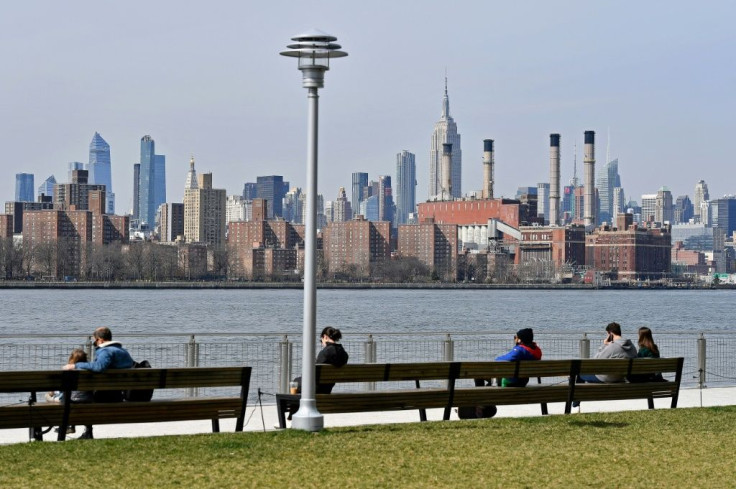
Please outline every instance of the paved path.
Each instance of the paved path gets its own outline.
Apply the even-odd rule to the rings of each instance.
[[[101,425],[93,427],[95,438],[110,438],[155,436],[206,433],[211,433],[211,421],[186,421],[182,422],[111,425]],[[392,411],[387,412],[324,415],[325,427],[414,422],[419,421],[418,411]],[[736,388],[681,389],[678,404],[679,408],[726,405],[736,405]],[[277,420],[275,405],[263,405],[263,410],[258,406],[249,406],[246,416],[245,431],[273,430]],[[573,412],[598,412],[647,409],[647,401],[641,400],[586,402]],[[540,405],[522,405],[520,406],[499,406],[497,417],[514,417],[541,416]],[[24,429],[0,430],[0,444],[9,444],[29,441],[28,430]],[[428,420],[442,420],[442,409],[433,409],[427,411]],[[549,404],[549,414],[562,414],[565,408],[562,403]],[[220,422],[222,431],[234,431],[234,420],[224,420]],[[657,409],[670,407],[670,399],[655,399],[655,405]],[[56,440],[55,433],[51,432],[44,436],[46,440]],[[73,439],[81,435],[82,427],[78,427],[80,431],[67,437]],[[453,412],[451,419],[457,419],[457,415]]]

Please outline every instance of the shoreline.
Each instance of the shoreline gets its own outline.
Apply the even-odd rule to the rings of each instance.
[[[673,285],[654,283],[614,283],[604,286],[598,286],[590,284],[490,284],[456,283],[332,283],[317,283],[317,289],[340,289],[373,290],[385,289],[450,290],[456,289],[467,290],[601,290],[705,290],[736,289],[736,285],[722,284],[717,286],[707,285],[698,286],[693,284]],[[0,281],[0,289],[170,289],[303,289],[303,284],[299,282],[246,282],[224,281],[186,281],[164,282],[133,281],[105,282],[21,281]]]

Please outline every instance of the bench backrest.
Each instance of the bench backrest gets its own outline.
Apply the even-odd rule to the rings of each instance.
[[[395,381],[426,380],[439,380],[451,378],[451,369],[455,364],[451,362],[431,362],[429,363],[404,363],[382,364],[349,364],[339,367],[326,364],[317,364],[316,369],[316,383],[339,383]]]
[[[483,362],[461,362],[457,378],[463,379],[481,379],[504,378],[553,377],[564,377],[569,376],[572,366],[573,360],[543,360],[533,361],[521,361],[509,362],[505,361]]]
[[[621,376],[662,373],[670,373],[681,374],[684,358],[680,357],[674,358],[662,358],[658,359],[648,358],[620,359],[585,359],[579,360],[578,373],[582,374],[605,375],[617,375]]]
[[[196,367],[192,368],[146,369],[116,369],[101,373],[81,370],[27,371],[0,372],[0,392],[20,392],[61,390],[59,391],[76,390],[86,391],[103,390],[154,389],[235,386],[249,387],[251,367]]]

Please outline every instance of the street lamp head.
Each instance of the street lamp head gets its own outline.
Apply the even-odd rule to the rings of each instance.
[[[298,69],[303,72],[303,87],[308,88],[322,88],[324,84],[324,72],[329,70],[329,59],[348,56],[347,52],[341,51],[341,45],[334,43],[337,38],[315,29],[292,38],[296,43],[287,45],[288,50],[282,51],[280,55],[291,57],[297,57],[299,61]]]

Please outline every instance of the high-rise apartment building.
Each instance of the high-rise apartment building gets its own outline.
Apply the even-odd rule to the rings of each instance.
[[[157,221],[158,221],[159,237],[161,242],[174,242],[180,237],[184,236],[184,203],[164,203],[159,207]]]
[[[67,166],[68,167],[67,178],[67,182],[71,182],[73,179],[73,172],[77,170],[87,170],[86,165],[85,163],[74,161],[76,162],[69,162]]]
[[[610,224],[614,220],[613,199],[613,189],[617,187],[621,187],[621,183],[620,176],[618,172],[618,159],[614,159],[604,165],[596,183],[596,187],[598,191],[600,202],[600,207],[598,215],[598,223],[606,222]]]
[[[358,276],[368,276],[371,270],[371,266],[377,262],[390,259],[390,222],[371,222],[364,219],[357,218],[349,221],[329,223],[323,231],[323,250],[325,262],[330,274],[353,269]]]
[[[54,185],[57,183],[54,175],[50,175],[38,188],[38,196],[40,199],[41,195],[48,197],[50,197],[53,202],[53,193]]]
[[[89,184],[100,185],[105,185],[106,199],[106,214],[115,214],[115,195],[113,192],[111,180],[111,167],[110,146],[96,131],[89,146],[89,161],[88,165],[89,179]]]
[[[694,211],[694,217],[696,218],[696,222],[702,221],[701,217],[701,210],[703,202],[706,202],[710,200],[708,188],[707,184],[704,180],[700,180],[695,187],[693,203]]]
[[[712,227],[723,230],[724,236],[731,237],[736,229],[736,197],[731,195],[716,199],[710,202],[713,209]]]
[[[54,208],[62,210],[91,210],[90,203],[90,197],[93,192],[97,191],[105,193],[105,185],[93,185],[88,183],[88,170],[74,170],[72,173],[72,179],[71,183],[57,184],[54,187]],[[105,202],[106,196],[102,202]]]
[[[395,193],[396,197],[395,202],[396,206],[395,221],[395,225],[406,224],[410,213],[416,212],[416,170],[415,155],[408,151],[404,150],[397,154],[396,165],[396,184]]]
[[[216,246],[225,245],[226,215],[226,189],[212,189],[212,173],[198,174],[197,188],[185,188],[184,203],[184,235],[187,242],[194,243],[205,243]],[[193,167],[193,161],[189,164]]]
[[[165,156],[155,154],[155,142],[149,135],[145,135],[141,140],[141,154],[140,159],[138,200],[139,204],[139,223],[147,223],[150,227],[154,227],[156,213],[160,205],[166,202],[165,171]]]
[[[15,201],[20,202],[34,202],[34,190],[35,186],[34,181],[34,175],[27,173],[16,173],[15,188]]]
[[[257,177],[257,193],[258,197],[266,200],[268,204],[267,206],[268,214],[267,218],[272,219],[275,217],[283,217],[283,212],[282,201],[285,194],[284,183],[288,186],[288,182],[284,182],[282,176],[274,175],[262,176]]]
[[[447,88],[447,79],[445,79],[445,90],[443,99],[441,119],[435,125],[431,139],[430,154],[429,183],[429,199],[437,198],[442,192],[442,166],[443,144],[452,144],[451,163],[451,197],[458,198],[462,196],[462,161],[461,136],[457,131],[457,126],[450,114],[449,99]]]
[[[624,190],[622,187],[614,187],[613,192],[613,201],[612,222],[616,222],[616,215],[626,212],[625,205],[626,204]]]
[[[351,207],[354,211],[355,215],[359,213],[360,206],[364,199],[364,190],[368,185],[368,173],[360,172],[354,172],[352,175],[352,192]]]
[[[140,191],[140,162],[133,165],[134,180],[133,183],[133,199],[132,220],[135,221],[135,225],[138,226],[139,225],[140,215],[139,199]]]

